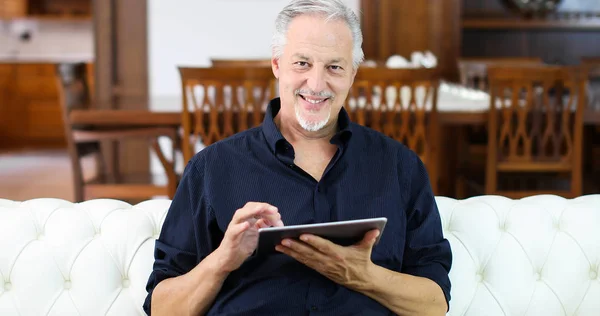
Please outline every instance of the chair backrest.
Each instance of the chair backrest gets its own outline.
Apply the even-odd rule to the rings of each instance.
[[[495,58],[483,57],[479,58],[463,58],[459,59],[458,64],[461,84],[470,88],[477,89],[484,91],[488,91],[489,86],[488,81],[487,68],[491,66],[498,66],[502,65],[507,66],[517,66],[538,65],[542,65],[543,63],[542,59],[537,57],[499,57]]]
[[[393,69],[376,67],[378,68],[359,68],[346,102],[346,107],[352,120],[357,123],[374,129],[404,144],[418,154],[425,163],[431,159],[432,142],[433,132],[437,125],[437,95],[440,79],[439,72],[433,69]]]
[[[59,101],[61,108],[67,146],[67,150],[69,154],[72,167],[75,191],[75,198],[78,202],[83,199],[83,191],[80,189],[83,185],[83,172],[80,157],[88,153],[100,151],[100,143],[94,143],[78,144],[75,139],[74,134],[74,130],[86,127],[80,126],[73,126],[69,118],[70,112],[75,109],[82,110],[90,109],[91,103],[91,95],[88,81],[90,76],[88,71],[90,67],[83,63],[61,63],[56,66],[56,78]]]
[[[230,136],[236,133],[261,124],[264,117],[264,112],[270,100],[276,96],[276,80],[270,67],[240,67],[208,68],[178,67],[182,84],[182,96],[183,100],[182,119],[183,125],[182,150],[185,163],[191,158],[195,151],[195,146],[199,141],[206,146]],[[192,114],[194,125],[190,125]]]
[[[248,68],[256,67],[260,68],[265,67],[271,67],[271,59],[211,59],[212,67],[220,68],[227,67],[239,68],[250,67]]]
[[[509,166],[512,172],[522,169],[522,171],[544,171],[545,166],[549,166],[547,172],[560,170],[575,173],[581,172],[581,161],[583,122],[586,95],[585,88],[585,71],[579,67],[534,66],[511,67],[507,66],[493,66],[488,69],[491,96],[490,107],[488,149],[488,172],[496,173],[499,163]]]
[[[595,111],[600,111],[600,57],[582,57],[581,62],[582,66],[586,69],[588,77],[588,107]]]

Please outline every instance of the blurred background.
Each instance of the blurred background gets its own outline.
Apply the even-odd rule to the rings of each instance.
[[[217,61],[248,61],[255,64],[230,66],[240,69],[259,67],[270,58],[270,43],[275,17],[289,0],[0,0],[0,198],[19,200],[41,197],[53,197],[74,200],[99,196],[126,198],[123,192],[135,192],[131,199],[171,195],[187,159],[181,148],[191,141],[186,138],[191,129],[184,96],[185,82],[177,67],[213,68]],[[437,194],[462,198],[491,192],[486,183],[490,170],[487,114],[491,98],[485,69],[491,65],[517,66],[537,64],[547,67],[580,67],[585,71],[584,90],[571,89],[571,97],[576,92],[584,107],[581,136],[569,142],[567,147],[578,149],[573,161],[548,169],[565,175],[543,175],[542,182],[554,182],[569,192],[566,196],[599,192],[600,140],[600,100],[595,76],[599,76],[600,54],[600,0],[344,0],[360,17],[364,36],[365,68],[410,69],[435,69],[439,117],[423,123],[436,131],[428,160]],[[66,86],[81,74],[72,65],[85,65],[85,76],[81,77],[88,102],[85,113],[71,113],[68,107],[79,96]],[[129,186],[118,186],[124,178],[115,174],[148,174]],[[193,153],[209,143],[207,135],[196,131],[199,138],[191,147]],[[101,163],[83,156],[93,151],[106,161]],[[147,140],[158,136],[162,155]],[[103,173],[107,168],[113,175],[102,180],[89,180]],[[524,168],[541,176],[539,167]],[[219,119],[218,128],[222,129],[226,119]],[[129,138],[134,135],[147,137],[141,140]],[[228,108],[224,106],[215,111],[221,113]],[[367,114],[365,124],[375,115]],[[375,105],[364,109],[377,110]]]

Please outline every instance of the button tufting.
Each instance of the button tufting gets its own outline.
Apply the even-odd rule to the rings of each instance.
[[[71,289],[71,282],[67,280],[64,282],[64,288],[67,289]]]
[[[477,278],[478,282],[482,282],[483,280],[483,275],[482,273],[478,273],[477,276]]]
[[[505,232],[506,230],[506,226],[505,222],[501,222],[503,223],[500,223],[499,228],[500,231]]]
[[[128,288],[130,285],[130,283],[129,279],[125,278],[124,280],[123,278],[122,285],[124,288]]]
[[[42,232],[38,234],[37,239],[39,240],[43,240],[45,238],[45,234],[44,236],[43,232]]]
[[[541,274],[537,272],[534,274],[534,279],[537,280],[541,280]]]
[[[598,275],[597,271],[591,270],[590,273],[590,279],[593,280],[597,278],[598,276]]]
[[[12,284],[10,282],[6,282],[4,285],[4,289],[7,291],[10,291],[12,288]]]

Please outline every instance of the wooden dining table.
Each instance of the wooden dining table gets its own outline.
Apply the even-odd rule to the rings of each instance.
[[[487,123],[488,111],[468,111],[460,110],[450,111],[438,110],[438,116],[441,132],[438,167],[440,171],[439,188],[438,195],[454,196],[454,179],[456,175],[456,170],[459,163],[455,154],[460,145],[459,139],[467,127],[484,128]],[[125,110],[74,110],[69,113],[72,124],[78,124],[96,128],[119,128],[152,127],[163,127],[172,128],[177,131],[182,127],[182,114],[178,111]],[[588,108],[584,116],[584,125],[593,126],[600,130],[600,112]],[[195,119],[192,114],[191,119]],[[194,122],[190,122],[192,127]]]

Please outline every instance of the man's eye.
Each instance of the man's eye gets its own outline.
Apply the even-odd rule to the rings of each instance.
[[[330,65],[330,69],[334,70],[335,71],[342,70],[342,67],[336,65],[332,65],[331,67]]]
[[[309,66],[308,65],[308,63],[304,61],[303,61],[296,62],[297,65],[301,67]]]

